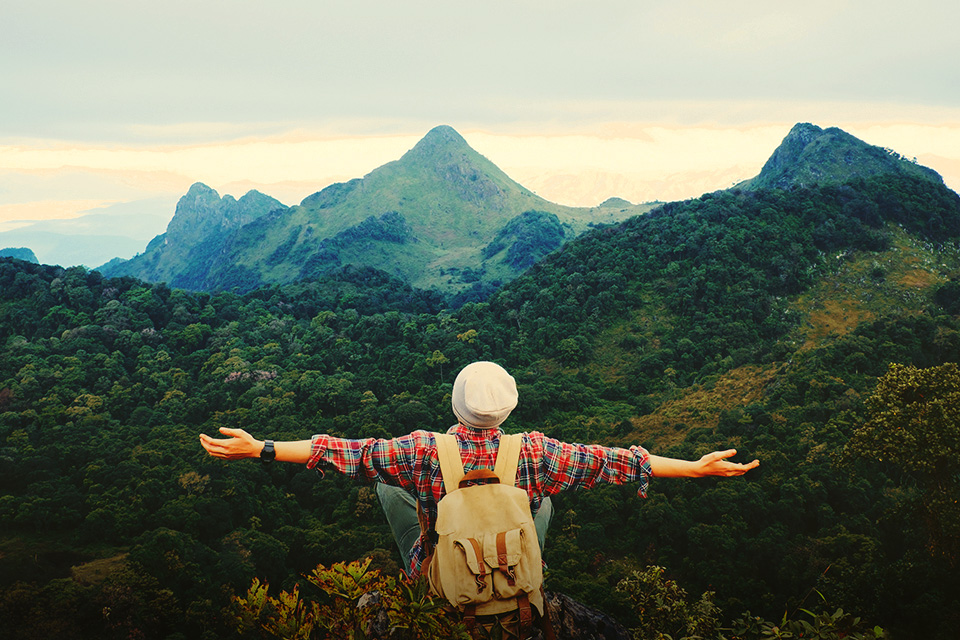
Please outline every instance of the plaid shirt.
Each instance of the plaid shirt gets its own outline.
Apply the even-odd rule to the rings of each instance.
[[[348,476],[402,487],[415,496],[432,529],[436,521],[438,501],[445,495],[434,433],[417,431],[392,439],[346,439],[323,435],[313,436],[312,455],[306,466],[324,473],[317,465],[330,466]],[[599,483],[622,484],[633,481],[639,482],[638,495],[645,497],[651,471],[647,451],[636,445],[628,449],[564,443],[538,432],[524,433],[515,485],[528,492],[532,514],[536,514],[545,495],[553,495],[567,489],[588,489]],[[449,430],[457,439],[465,472],[480,468],[493,469],[502,431],[498,429],[476,430],[458,424]],[[411,576],[419,575],[421,562],[425,559],[424,540],[422,535],[414,546],[410,568]]]

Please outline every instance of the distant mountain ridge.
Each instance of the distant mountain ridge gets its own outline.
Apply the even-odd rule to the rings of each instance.
[[[197,182],[180,201],[166,232],[153,239],[142,254],[127,262],[110,261],[100,269],[108,276],[127,275],[191,290],[250,290],[266,285],[315,279],[347,267],[374,267],[417,287],[458,295],[471,288],[480,296],[512,280],[542,258],[594,225],[619,222],[651,210],[655,204],[636,205],[614,197],[593,208],[566,207],[543,199],[510,178],[492,162],[474,150],[452,127],[436,126],[399,159],[383,165],[363,177],[332,185],[305,198],[298,206],[289,207],[255,190],[236,200]],[[734,189],[753,191],[846,183],[879,176],[914,177],[942,186],[941,176],[884,148],[872,146],[841,130],[801,122],[792,128],[756,177],[736,185]]]
[[[142,251],[148,242],[166,227],[171,218],[177,199],[163,196],[117,203],[83,212],[76,218],[40,220],[0,233],[0,247],[29,247],[41,263],[65,266],[84,265],[92,268],[118,256],[128,257]]]
[[[252,289],[263,285],[315,278],[348,265],[376,267],[415,286],[455,292],[480,284],[493,287],[514,278],[534,261],[595,224],[618,222],[651,208],[624,202],[622,207],[575,208],[549,202],[515,182],[493,163],[470,147],[454,128],[438,125],[398,160],[385,164],[361,178],[335,184],[305,198],[299,206],[287,208],[254,191],[237,201],[217,200],[216,192],[198,182],[182,200],[166,233],[154,238],[142,255],[124,263],[103,265],[104,275],[132,275],[150,281],[165,280],[169,285],[195,290]],[[248,198],[256,215],[246,217],[226,212],[241,209]],[[529,257],[518,259],[516,253],[521,250]],[[518,241],[522,248],[510,251]]]
[[[36,264],[40,263],[31,249],[24,247],[10,247],[6,248],[0,249],[0,257],[10,257]]]

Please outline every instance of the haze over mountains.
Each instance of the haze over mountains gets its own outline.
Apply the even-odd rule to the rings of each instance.
[[[130,256],[142,251],[148,242],[166,227],[177,199],[159,196],[150,198],[118,203],[88,211],[76,218],[40,220],[0,232],[0,247],[29,247],[42,262],[64,266],[83,265],[93,268],[117,256]]]

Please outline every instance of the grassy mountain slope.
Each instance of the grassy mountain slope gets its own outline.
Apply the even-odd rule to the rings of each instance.
[[[432,129],[418,144],[398,160],[382,166],[361,179],[335,185],[305,199],[300,206],[239,233],[228,261],[261,274],[265,282],[286,282],[305,277],[315,277],[347,263],[374,266],[402,278],[418,287],[457,291],[474,282],[477,277],[487,281],[507,281],[523,270],[481,252],[507,224],[531,209],[554,214],[564,227],[565,241],[585,230],[591,224],[618,221],[643,209],[579,209],[549,203],[515,182],[487,159],[472,149],[454,129],[444,125]],[[355,234],[366,243],[354,242],[349,251],[318,247],[325,240],[351,229],[359,231],[366,220],[376,220],[389,213],[409,228],[402,242],[368,233]],[[254,244],[258,238],[262,247],[283,246],[284,257],[272,261],[264,258],[264,251]]]
[[[890,247],[883,251],[841,251],[823,258],[822,277],[801,293],[788,297],[785,303],[795,319],[795,326],[780,337],[778,343],[784,359],[823,349],[850,335],[859,327],[881,320],[890,320],[924,313],[939,288],[960,273],[960,251],[956,245],[935,245],[890,226]],[[765,391],[785,370],[785,361],[766,363],[749,363],[704,378],[684,387],[673,387],[650,413],[632,418],[632,429],[636,437],[666,446],[681,442],[692,429],[716,429],[721,413],[763,401]],[[635,328],[639,325],[654,326],[639,338],[646,344],[658,344],[667,328],[665,305],[631,310],[628,318],[611,324],[596,337],[591,357],[579,367],[593,377],[615,384],[624,384],[624,373],[639,367],[643,354],[639,349]],[[659,318],[656,324],[650,320],[655,315]]]

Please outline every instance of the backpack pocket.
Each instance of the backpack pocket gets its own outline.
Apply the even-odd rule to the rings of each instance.
[[[512,598],[523,592],[529,592],[534,586],[532,573],[524,561],[526,545],[530,543],[523,529],[517,528],[509,531],[483,534],[480,538],[458,538],[454,540],[454,546],[458,551],[469,574],[458,579],[457,594],[469,600],[457,600],[465,604],[507,599]]]

